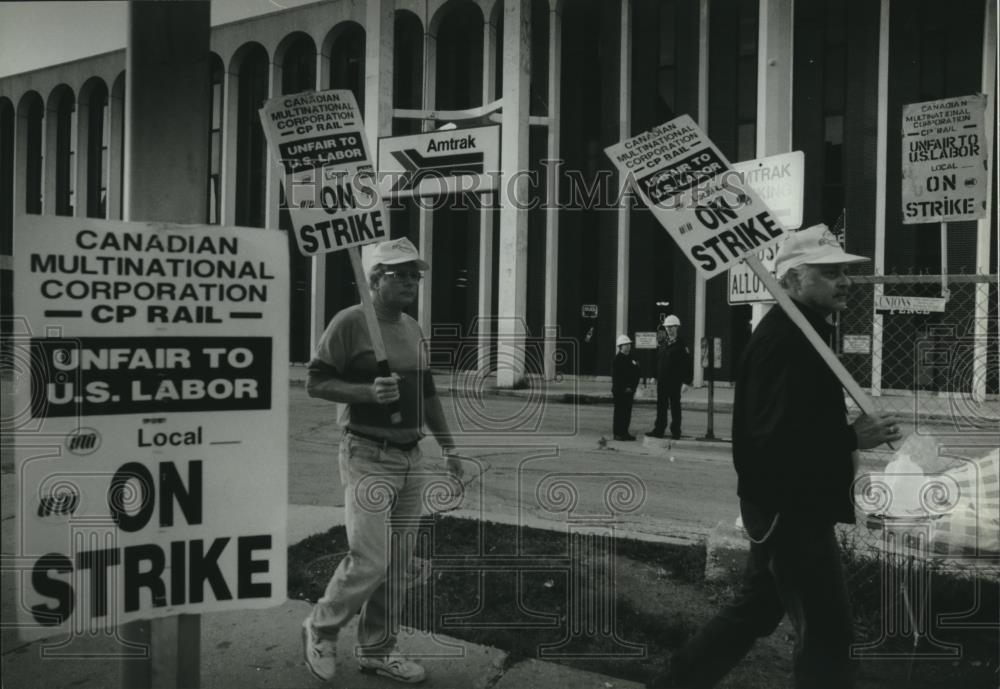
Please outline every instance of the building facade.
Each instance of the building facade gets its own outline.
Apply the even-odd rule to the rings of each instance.
[[[362,106],[371,144],[381,137],[427,131],[448,123],[500,124],[502,187],[496,193],[459,193],[427,203],[411,199],[391,203],[390,234],[410,237],[433,265],[413,313],[456,368],[498,371],[500,385],[517,385],[526,373],[609,375],[616,334],[654,330],[662,314],[677,314],[692,347],[705,335],[722,338],[724,358],[716,379],[730,380],[750,330],[752,307],[729,305],[727,279],[701,280],[648,210],[621,202],[621,189],[603,148],[683,113],[691,115],[733,163],[799,149],[805,153],[803,227],[822,221],[842,233],[848,251],[875,258],[864,270],[876,274],[997,274],[996,156],[992,154],[986,219],[949,224],[943,246],[939,224],[903,225],[901,206],[901,111],[904,104],[981,93],[987,94],[987,150],[995,152],[996,6],[990,0],[790,0],[323,0],[307,5],[212,28],[210,174],[204,183],[209,223],[287,229],[278,165],[269,159],[257,111],[267,98],[308,90],[351,89]],[[126,53],[117,51],[0,79],[0,239],[4,315],[10,315],[13,218],[25,212],[116,219],[123,217]],[[347,256],[340,252],[313,259],[299,256],[291,240],[290,350],[293,361],[305,361],[319,332],[336,311],[358,301]],[[996,280],[978,283],[965,311],[911,318],[898,335],[881,335],[881,317],[869,304],[856,307],[874,339],[926,335],[954,316],[996,355]],[[870,338],[868,356],[856,368],[868,387],[881,386]],[[995,365],[984,381],[987,393],[997,393]]]

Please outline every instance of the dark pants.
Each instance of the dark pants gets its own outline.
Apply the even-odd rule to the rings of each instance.
[[[681,383],[657,382],[657,412],[653,431],[654,435],[663,435],[667,424],[667,414],[669,409],[671,422],[670,426],[671,436],[679,439],[681,432],[682,411],[680,402],[681,392]]]
[[[794,686],[798,689],[848,689],[853,686],[849,650],[853,637],[852,618],[840,561],[840,555],[832,524],[812,524],[785,514],[763,544],[752,543],[741,591],[736,600],[719,613],[672,657],[670,677],[665,686],[711,688],[742,659],[757,638],[771,635],[787,612],[795,630],[796,638],[793,656]],[[756,538],[764,536],[771,522],[756,515],[744,505],[744,521],[750,534]]]
[[[614,400],[613,423],[613,435],[618,436],[624,436],[629,435],[629,429],[631,418],[634,399],[634,392],[616,392],[613,394]]]

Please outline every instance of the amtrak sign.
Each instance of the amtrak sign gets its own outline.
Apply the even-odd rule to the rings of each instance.
[[[500,130],[498,125],[462,129],[444,129],[415,135],[380,138],[378,153],[378,169],[382,194],[387,198],[444,194],[466,191],[491,191],[497,188],[499,170]]]

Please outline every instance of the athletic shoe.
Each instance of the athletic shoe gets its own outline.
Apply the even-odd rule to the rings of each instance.
[[[654,431],[650,431],[645,434],[647,437],[658,438],[664,438],[664,434],[662,432],[658,432]]]
[[[336,669],[336,638],[321,638],[313,628],[310,617],[305,619],[303,623],[303,638],[305,663],[312,674],[320,680],[329,681],[334,678]]]
[[[422,666],[405,658],[397,651],[393,651],[389,654],[384,656],[359,656],[360,671],[364,673],[381,675],[400,682],[409,683],[420,683],[426,678],[426,672]]]

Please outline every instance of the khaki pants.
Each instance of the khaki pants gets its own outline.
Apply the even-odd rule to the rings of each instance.
[[[394,646],[399,626],[399,615],[424,503],[424,491],[427,475],[421,467],[422,454],[418,446],[405,452],[345,433],[340,444],[339,462],[342,482],[345,487],[345,514],[349,552],[341,562],[311,614],[312,626],[321,637],[332,638],[360,609],[361,615],[358,630],[358,655],[375,655],[387,653]]]

